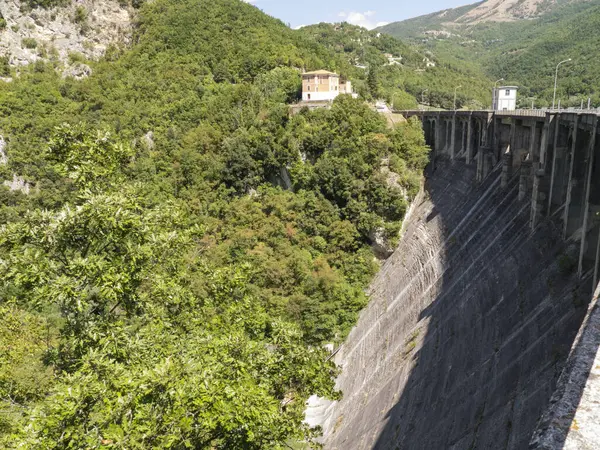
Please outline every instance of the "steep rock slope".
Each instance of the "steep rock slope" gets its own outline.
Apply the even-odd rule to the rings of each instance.
[[[466,23],[476,23],[492,21],[496,22],[511,21],[534,17],[538,16],[552,6],[557,3],[557,0],[486,0],[456,20],[459,22]]]
[[[427,182],[425,199],[417,205],[400,246],[381,271],[372,286],[372,300],[337,356],[343,372],[337,383],[345,395],[334,408],[325,425],[326,449],[526,449],[539,418],[549,401],[591,296],[590,280],[578,283],[574,274],[556,261],[568,260],[570,249],[559,239],[560,231],[549,221],[532,233],[528,226],[530,202],[517,200],[518,177],[513,178],[507,189],[500,189],[500,173],[497,169],[479,186],[474,184],[474,169],[458,162],[441,164]]]
[[[590,3],[592,0],[485,0],[480,2],[455,8],[448,9],[398,22],[394,22],[379,28],[379,30],[395,35],[411,38],[415,36],[415,32],[422,33],[432,30],[445,30],[449,31],[459,26],[499,22],[511,22],[537,18],[549,13],[565,5],[576,3]]]
[[[0,2],[0,16],[4,18],[5,28],[0,31],[0,56],[8,56],[10,65],[24,65],[41,59],[46,60],[53,59],[68,63],[70,53],[78,53],[87,58],[95,59],[103,55],[110,44],[123,44],[129,41],[132,29],[131,25],[132,15],[130,8],[124,7],[122,2],[115,0],[82,0],[48,8],[39,7],[31,9],[25,0],[9,0]]]

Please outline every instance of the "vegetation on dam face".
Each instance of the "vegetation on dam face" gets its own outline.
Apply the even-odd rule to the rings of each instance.
[[[309,439],[316,433],[302,423],[305,400],[312,394],[337,398],[333,383],[337,370],[321,344],[342,341],[367,301],[364,291],[377,268],[371,246],[373,234],[395,241],[408,204],[417,192],[428,155],[419,123],[411,121],[392,127],[361,100],[341,95],[329,110],[304,111],[290,118],[287,103],[298,98],[301,68],[347,66],[346,57],[296,32],[240,1],[156,0],[140,7],[131,48],[111,48],[100,62],[88,62],[93,75],[80,80],[62,76],[58,61],[41,59],[28,67],[10,68],[11,82],[0,82],[1,179],[20,179],[13,191],[3,186],[0,196],[0,448],[54,449],[81,448],[283,448],[288,441]]]

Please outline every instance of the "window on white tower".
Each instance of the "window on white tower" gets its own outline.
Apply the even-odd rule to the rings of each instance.
[[[506,90],[505,93],[506,96],[510,96],[510,90]]]

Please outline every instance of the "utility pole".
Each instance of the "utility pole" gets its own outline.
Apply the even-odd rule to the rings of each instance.
[[[504,78],[501,78],[495,82],[492,94],[493,94],[492,103],[492,110],[496,110],[498,109],[497,100],[497,84],[502,81],[504,81]]]
[[[553,103],[552,109],[554,109],[555,108],[556,96],[557,87],[558,71],[560,65],[564,63],[572,61],[571,57],[558,63],[556,67],[555,78],[554,88]],[[559,101],[559,106],[560,104],[560,99]],[[560,110],[560,105],[559,108]]]
[[[590,110],[591,108],[591,97],[588,98],[587,110]]]

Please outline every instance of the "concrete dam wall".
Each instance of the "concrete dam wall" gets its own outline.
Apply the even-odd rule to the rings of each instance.
[[[571,397],[557,394],[559,383],[572,384],[576,338],[589,308],[598,267],[600,186],[600,142],[596,140],[597,118],[552,115],[524,120],[487,114],[480,120],[469,114],[467,124],[455,115],[445,118],[438,115],[422,118],[427,139],[434,151],[422,198],[417,199],[400,246],[384,266],[371,286],[371,301],[335,358],[343,370],[337,382],[345,397],[329,409],[324,425],[325,449],[365,449],[394,450],[567,448],[565,441],[576,409],[583,391],[597,345],[579,365],[579,387],[564,388]]]

